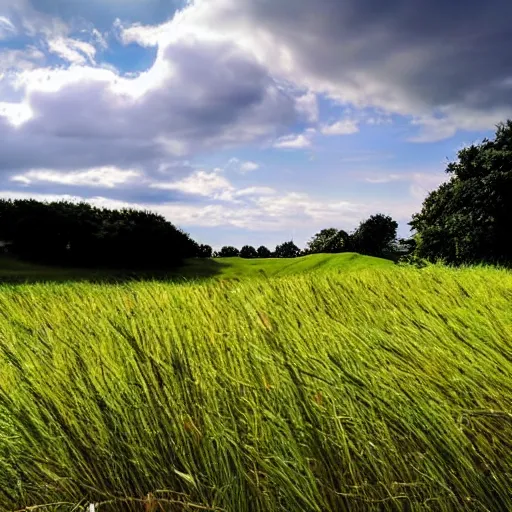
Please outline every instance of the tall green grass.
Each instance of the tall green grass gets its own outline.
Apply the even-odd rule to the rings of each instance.
[[[338,511],[343,510],[512,510],[512,273],[488,268],[452,270],[436,266],[422,270],[394,267],[344,273],[333,270],[273,279],[185,284],[141,283],[113,286],[83,284],[0,287],[0,510],[11,510],[51,503],[46,510],[73,510],[98,502],[98,510]]]

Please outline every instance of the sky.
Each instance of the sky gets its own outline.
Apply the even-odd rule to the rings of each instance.
[[[0,0],[0,198],[87,201],[99,206],[142,208],[158,212],[200,241],[218,248],[224,245],[274,245],[292,239],[301,247],[321,228],[334,227],[350,231],[371,214],[384,213],[399,221],[399,235],[408,236],[410,216],[419,210],[426,195],[446,179],[445,168],[463,146],[491,137],[497,123],[512,117],[512,3],[508,0],[467,0],[463,3],[439,0],[169,0]]]

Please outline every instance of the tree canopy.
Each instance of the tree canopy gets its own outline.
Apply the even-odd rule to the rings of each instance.
[[[202,244],[203,245],[199,245],[197,255],[200,258],[211,258],[213,255],[213,251],[212,247],[208,245]]]
[[[474,144],[459,151],[457,161],[450,163],[446,171],[451,177],[425,199],[420,213],[414,215],[410,224],[416,233],[417,247],[416,252],[417,256],[430,260],[442,259],[451,264],[476,263],[482,262],[512,265],[512,120],[505,123],[498,125],[494,140],[485,139],[481,144]]]
[[[299,248],[291,241],[289,241],[277,246],[274,253],[275,257],[280,258],[294,258],[299,256],[301,252]]]
[[[129,209],[115,210],[94,207],[86,203],[57,202],[45,203],[32,200],[0,200],[0,240],[10,241],[10,250],[13,254],[26,259],[50,264],[88,266],[101,266],[119,268],[164,268],[178,264],[185,258],[195,256],[199,247],[188,235],[161,216],[150,212]]]
[[[371,216],[360,224],[351,237],[351,242],[354,250],[362,254],[374,256],[382,256],[388,251],[392,252],[392,243],[396,240],[397,236],[398,223],[389,216],[382,214],[377,214]]]
[[[308,243],[307,253],[339,253],[350,250],[350,237],[348,233],[342,230],[339,230],[335,228],[326,228],[328,229],[323,229],[312,238]]]
[[[240,251],[236,248],[232,246],[225,246],[221,248],[221,249],[218,253],[218,257],[237,257],[240,255]]]
[[[272,253],[268,248],[264,246],[260,246],[257,250],[258,258],[268,258],[272,257]]]
[[[255,248],[251,246],[247,245],[243,246],[240,252],[240,257],[248,259],[257,258],[258,254]]]

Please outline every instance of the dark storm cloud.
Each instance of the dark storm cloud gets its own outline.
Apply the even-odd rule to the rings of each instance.
[[[225,7],[224,15],[266,30],[290,50],[304,79],[318,80],[350,99],[386,107],[393,111],[415,114],[435,108],[452,106],[479,111],[504,108],[510,111],[512,104],[512,51],[512,3],[508,0],[469,0],[462,2],[451,0],[297,0],[238,0]]]

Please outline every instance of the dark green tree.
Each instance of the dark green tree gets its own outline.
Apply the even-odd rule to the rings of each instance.
[[[392,245],[395,241],[397,236],[398,223],[389,216],[382,214],[371,215],[367,220],[363,221],[349,239],[354,250],[362,254],[376,256],[383,256],[388,252],[392,252]]]
[[[319,253],[340,253],[349,250],[350,244],[350,236],[345,231],[334,228],[328,228],[322,230],[313,237],[308,243],[307,254]]]
[[[221,248],[221,249],[218,253],[219,258],[220,257],[237,257],[241,254],[237,248],[230,246],[225,246]]]
[[[260,246],[257,250],[258,259],[259,258],[270,258],[272,257],[272,253],[268,248],[264,246]]]
[[[195,256],[197,252],[197,244],[185,233],[161,216],[150,212],[129,209],[115,210],[94,207],[85,203],[58,202],[44,203],[33,200],[0,200],[0,240],[10,242],[9,249],[12,254],[21,258],[49,264],[121,268],[164,268],[178,264],[185,258]]]
[[[212,258],[213,254],[213,250],[211,246],[203,244],[198,246],[198,251],[197,256],[200,258]]]
[[[446,171],[451,177],[425,199],[420,213],[414,215],[410,224],[416,233],[417,248],[415,253],[418,257],[433,260],[441,259],[451,264],[476,263],[497,263],[507,265],[512,265],[512,120],[498,125],[494,140],[485,139],[481,144],[474,144],[459,151],[457,161],[450,163]]]
[[[299,256],[301,252],[299,248],[292,242],[294,241],[289,241],[277,246],[273,255],[278,258],[295,258]]]
[[[251,246],[247,245],[245,247],[244,245],[240,251],[240,257],[248,259],[258,258],[258,254],[255,248]]]

